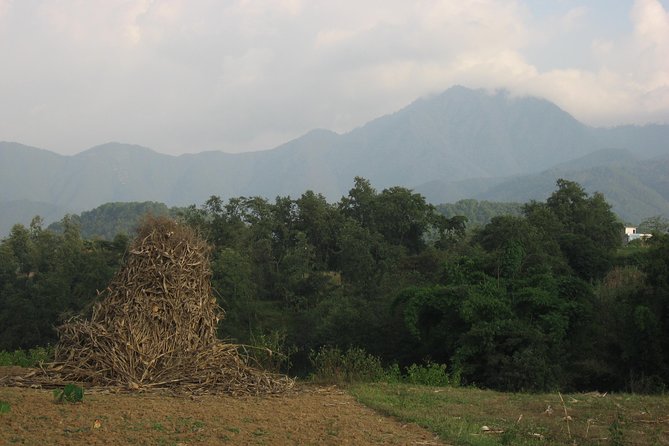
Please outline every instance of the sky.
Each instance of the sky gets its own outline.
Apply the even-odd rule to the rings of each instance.
[[[0,0],[0,141],[14,141],[68,155],[111,141],[139,144],[167,154],[195,153],[208,150],[235,152],[270,149],[318,127],[345,133],[379,116],[397,111],[418,98],[437,94],[454,85],[493,90],[502,88],[517,96],[531,95],[549,99],[587,125],[610,126],[625,124],[669,123],[669,0],[242,0]]]

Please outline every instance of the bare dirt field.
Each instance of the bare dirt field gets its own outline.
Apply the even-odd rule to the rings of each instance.
[[[9,411],[0,414],[0,445],[164,445],[169,446],[234,444],[239,445],[436,445],[443,444],[431,433],[413,424],[404,424],[382,415],[358,403],[347,393],[335,387],[325,388],[298,384],[297,390],[281,397],[250,397],[236,398],[218,395],[192,396],[172,396],[167,394],[145,393],[128,394],[107,392],[87,392],[82,403],[55,403],[51,390],[10,387],[0,387],[0,400],[9,403]],[[21,372],[16,368],[0,368],[0,377]]]

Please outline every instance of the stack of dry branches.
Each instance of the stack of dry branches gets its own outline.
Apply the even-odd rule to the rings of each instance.
[[[209,248],[191,229],[166,218],[148,218],[139,228],[137,237],[131,246],[126,263],[101,295],[102,299],[95,305],[90,320],[73,319],[59,328],[59,341],[55,353],[55,361],[31,377],[27,377],[26,382],[45,384],[74,381],[97,386],[114,386],[128,389],[177,388],[194,392],[224,392],[234,394],[262,394],[283,392],[293,385],[293,381],[284,376],[274,375],[250,366],[247,357],[241,354],[237,345],[224,343],[216,337],[217,324],[224,314],[212,296],[210,281],[211,275],[208,258]]]

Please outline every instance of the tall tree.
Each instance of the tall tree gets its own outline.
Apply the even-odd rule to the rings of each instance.
[[[543,203],[533,202],[525,206],[524,211],[531,224],[539,228],[557,241],[569,264],[578,276],[588,280],[601,278],[612,265],[615,252],[621,243],[622,224],[618,220],[601,193],[596,193],[590,197],[578,183],[558,178],[556,191]]]

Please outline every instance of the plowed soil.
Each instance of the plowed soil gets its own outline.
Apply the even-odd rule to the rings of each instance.
[[[192,396],[175,396],[162,393],[118,393],[99,391],[86,393],[82,403],[56,403],[50,390],[10,387],[0,387],[0,400],[10,404],[9,412],[0,413],[0,445],[163,445],[170,446],[203,445],[434,445],[443,444],[431,433],[413,424],[404,424],[381,415],[357,402],[343,390],[335,387],[321,387],[298,385],[297,391],[278,397],[250,397],[236,398],[218,395]],[[15,368],[0,368],[0,376],[22,372]]]

